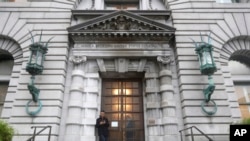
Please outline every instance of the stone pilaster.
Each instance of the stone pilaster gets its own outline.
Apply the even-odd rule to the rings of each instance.
[[[84,102],[83,102],[86,97],[86,95],[84,92],[84,84],[85,78],[84,65],[87,59],[86,56],[72,56],[74,57],[70,58],[71,62],[74,64],[74,68],[72,72],[72,81],[71,85],[70,92],[68,107],[68,112],[66,124],[66,130],[65,137],[64,141],[70,141],[74,140],[81,141],[82,132],[84,127],[83,124],[82,119],[83,121],[83,117],[82,113],[84,112]]]
[[[158,74],[156,73],[151,73],[147,72],[146,74],[145,72],[146,86],[146,118],[145,116],[146,121],[147,135],[148,141],[156,141],[160,140],[160,135],[161,133],[159,123],[160,114],[159,107],[160,99],[158,93],[159,89],[158,88]]]
[[[159,77],[160,81],[160,89],[159,91],[161,99],[160,105],[161,113],[161,126],[163,133],[163,140],[172,141],[176,141],[178,140],[177,136],[178,132],[178,128],[176,110],[176,102],[174,98],[174,91],[172,83],[172,73],[170,69],[170,65],[171,61],[170,57],[166,56],[158,56],[157,59],[159,63],[160,67]]]
[[[98,73],[86,73],[86,84],[84,88],[84,97],[82,102],[84,111],[83,109],[82,115],[83,133],[81,137],[81,141],[96,141],[95,130],[95,124],[97,116],[97,113],[99,105],[98,105],[100,97],[99,98],[99,94],[98,87],[100,82],[100,78]]]

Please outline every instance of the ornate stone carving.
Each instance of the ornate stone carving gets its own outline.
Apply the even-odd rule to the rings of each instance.
[[[133,30],[131,31],[138,30],[160,30],[160,29],[154,26],[150,25],[149,24],[140,22],[141,21],[134,20],[128,17],[121,15],[119,16],[117,16],[117,18],[97,24],[96,25],[87,27],[88,30]]]
[[[87,61],[87,57],[85,56],[79,56],[75,55],[75,56],[70,57],[70,61],[76,65],[78,65],[79,64]]]
[[[157,22],[148,18],[123,10],[118,11],[108,14],[104,14],[104,15],[74,26],[68,28],[70,35],[74,42],[97,41],[119,41],[117,42],[124,41],[147,41],[154,42],[163,41],[167,42],[173,39],[175,28],[169,26],[165,24]]]
[[[158,63],[159,61],[160,67],[162,70],[165,69],[169,69],[170,63],[174,62],[173,61],[170,57],[171,56],[158,56],[157,59]]]
[[[165,65],[170,64],[172,61],[170,57],[171,56],[158,56],[157,59],[157,61]]]

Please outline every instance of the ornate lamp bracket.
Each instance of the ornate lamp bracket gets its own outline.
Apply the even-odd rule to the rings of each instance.
[[[42,36],[42,32],[41,30],[40,38],[38,42],[34,42],[34,37],[30,31],[32,44],[30,46],[30,56],[26,67],[26,71],[30,73],[28,74],[31,74],[31,78],[30,82],[27,87],[32,97],[32,99],[27,102],[26,107],[26,111],[30,116],[34,116],[38,114],[41,110],[42,108],[42,104],[39,98],[40,91],[34,84],[36,74],[37,75],[41,74],[43,70],[43,64],[45,56],[48,50],[48,44],[53,37],[46,42],[47,43],[42,43],[41,40]],[[37,109],[33,111],[30,110],[30,106],[32,102],[36,103],[31,107],[37,106]]]
[[[204,100],[201,105],[202,110],[208,115],[214,115],[217,111],[217,106],[214,100],[211,100],[211,96],[213,93],[215,89],[215,85],[212,76],[217,70],[213,57],[212,50],[213,52],[213,48],[211,44],[211,36],[210,38],[211,32],[208,36],[208,42],[204,42],[202,37],[200,34],[201,39],[201,43],[198,43],[193,40],[194,43],[196,48],[195,50],[199,60],[201,74],[204,75],[208,75],[208,80],[209,84],[208,85],[203,91],[204,96]],[[212,111],[208,111],[205,107],[207,105],[209,105],[209,103],[212,103],[214,108],[213,109]]]

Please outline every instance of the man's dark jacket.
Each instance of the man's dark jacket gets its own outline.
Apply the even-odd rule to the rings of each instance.
[[[107,137],[109,136],[109,132],[108,128],[109,126],[109,122],[107,118],[105,117],[99,117],[96,121],[96,125],[95,125],[97,129],[98,127],[98,134],[99,136],[104,135],[106,137]],[[101,125],[100,122],[102,121],[106,121],[104,122],[106,123]]]

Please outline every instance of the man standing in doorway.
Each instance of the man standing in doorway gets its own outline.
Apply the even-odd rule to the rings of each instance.
[[[98,128],[99,141],[108,141],[109,131],[108,132],[109,122],[108,120],[105,116],[105,111],[102,110],[100,114],[100,116],[96,121],[96,128]]]

